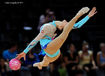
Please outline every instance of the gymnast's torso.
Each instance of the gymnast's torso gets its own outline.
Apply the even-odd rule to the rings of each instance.
[[[40,40],[40,44],[43,50],[44,49],[48,46],[46,45],[51,42],[53,37],[55,36],[56,26],[55,21],[52,22],[48,23],[47,23],[41,26],[40,31],[41,32],[45,31],[46,32],[45,36],[41,39]]]

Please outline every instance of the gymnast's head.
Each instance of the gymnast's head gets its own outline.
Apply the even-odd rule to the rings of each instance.
[[[63,30],[63,29],[66,25],[68,22],[65,20],[61,21],[56,21],[56,26],[59,30]]]

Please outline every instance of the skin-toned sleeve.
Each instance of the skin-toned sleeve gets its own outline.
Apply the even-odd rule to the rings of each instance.
[[[87,16],[81,20],[75,24],[74,23],[73,29],[80,28],[89,20],[89,16]]]
[[[24,51],[24,53],[28,53],[29,49],[30,51],[35,45],[36,47],[36,45],[40,39],[44,37],[46,35],[47,31],[49,28],[46,26],[44,27],[43,28],[40,32],[35,38],[35,39],[31,41],[29,45],[28,45]]]

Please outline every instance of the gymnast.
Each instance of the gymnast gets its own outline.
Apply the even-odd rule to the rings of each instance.
[[[73,17],[68,23],[66,20],[60,21],[55,21],[44,24],[42,26],[40,29],[40,33],[36,36],[34,40],[31,41],[31,42],[22,53],[18,54],[16,58],[19,59],[21,59],[23,56],[25,61],[26,58],[25,58],[28,51],[30,50],[40,41],[41,48],[43,49],[46,54],[41,62],[40,62],[33,64],[33,67],[39,67],[37,68],[42,69],[42,67],[45,67],[49,65],[50,63],[55,61],[60,55],[60,49],[63,44],[67,38],[69,34],[69,32],[73,29],[80,28],[85,23],[89,20],[89,18],[93,16],[97,13],[96,8],[97,7],[93,7],[92,9],[87,16],[80,21],[76,23],[77,20],[83,15],[89,11],[89,8],[88,7],[84,7],[74,16],[76,17]],[[62,33],[57,37],[54,39],[53,39],[55,35],[55,30],[56,32],[57,28],[60,30],[64,29],[63,30]]]

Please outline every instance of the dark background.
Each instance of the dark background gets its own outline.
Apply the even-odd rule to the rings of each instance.
[[[40,15],[44,13],[47,8],[49,8],[56,13],[55,14],[57,20],[61,20],[66,19],[68,22],[71,18],[75,17],[74,16],[78,11],[80,9],[83,7],[87,6],[90,8],[96,6],[97,8],[98,13],[87,22],[81,29],[73,30],[72,31],[69,36],[68,38],[61,49],[62,49],[62,52],[64,52],[70,43],[74,43],[76,46],[78,51],[79,50],[81,49],[81,45],[84,40],[87,40],[85,41],[89,42],[91,50],[92,49],[96,52],[100,50],[99,47],[99,43],[101,42],[105,42],[105,31],[104,33],[105,27],[105,9],[105,5],[104,1],[100,0],[4,0],[2,1],[0,0],[0,52],[8,47],[8,42],[12,41],[16,41],[19,45],[19,49],[20,48],[24,49],[24,47],[23,47],[26,42],[30,42],[38,33],[37,29],[39,18]],[[23,2],[23,4],[5,4],[5,2],[11,2],[9,1]],[[23,30],[24,25],[25,26],[30,26],[34,29],[30,31],[28,31]]]

